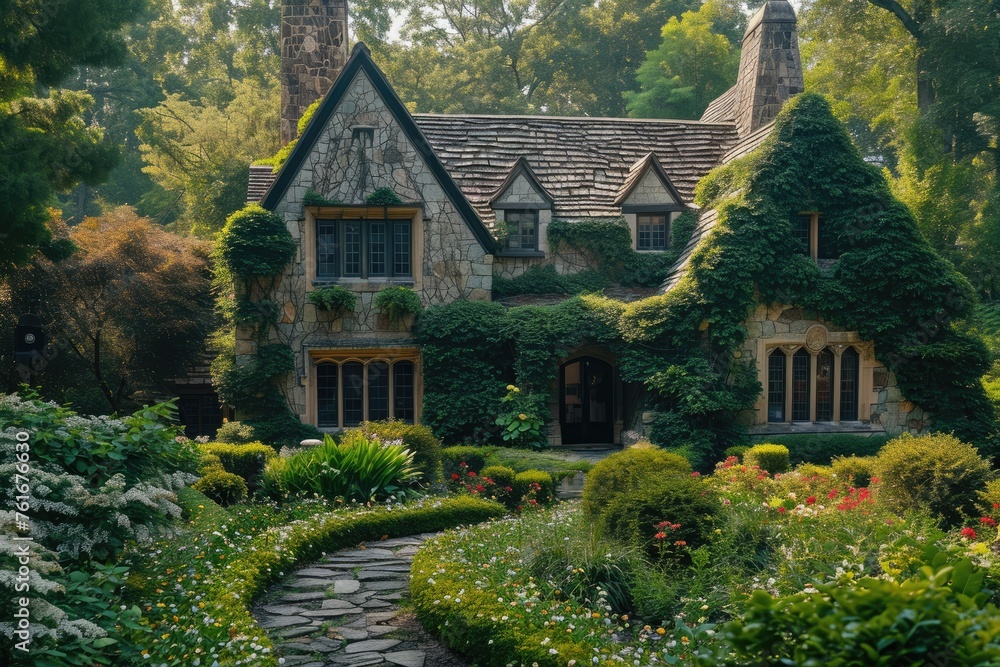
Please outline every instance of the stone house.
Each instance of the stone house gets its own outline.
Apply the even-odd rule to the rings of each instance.
[[[329,431],[384,417],[420,421],[423,369],[409,321],[390,321],[374,309],[374,296],[389,284],[411,287],[425,306],[491,298],[494,277],[514,278],[534,266],[551,265],[561,274],[588,268],[586,255],[550,249],[547,230],[551,222],[624,217],[636,252],[663,253],[670,245],[672,223],[692,206],[694,185],[712,168],[748,154],[766,138],[783,103],[804,89],[794,11],[786,0],[769,0],[750,21],[744,37],[738,82],[710,105],[700,121],[532,116],[410,114],[361,43],[347,55],[346,0],[284,0],[282,20],[282,139],[292,141],[299,116],[314,99],[324,98],[281,169],[253,166],[248,197],[282,216],[299,249],[292,265],[278,280],[275,299],[285,307],[277,333],[295,352],[297,372],[283,389],[292,410],[304,422]],[[755,360],[763,390],[749,419],[758,432],[782,433],[815,430],[859,432],[921,430],[923,413],[900,396],[892,375],[875,357],[871,343],[795,307],[761,305],[746,322],[750,335],[743,352]],[[618,443],[624,429],[643,429],[643,407],[619,379],[611,352],[590,347],[566,356],[551,394],[551,444]],[[338,284],[357,295],[356,311],[339,318],[318,310],[306,297],[309,290]],[[670,290],[684,274],[690,255],[715,224],[714,211],[699,211],[695,231],[660,290]],[[821,241],[822,214],[803,210],[795,224],[816,262],[827,261]],[[369,206],[366,198],[381,188],[390,188],[403,203]],[[253,331],[237,329],[237,358],[254,353]]]

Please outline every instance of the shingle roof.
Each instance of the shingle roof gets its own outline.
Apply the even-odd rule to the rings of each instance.
[[[735,85],[711,102],[704,112],[700,120],[703,122],[734,122],[736,115],[736,100],[737,86]]]
[[[258,202],[261,200],[276,177],[270,165],[251,165],[250,167],[247,197],[247,202]]]
[[[689,202],[698,179],[719,163],[722,155],[738,140],[734,125],[692,121],[574,117],[414,114],[415,121],[458,186],[485,220],[494,218],[489,202],[519,158],[526,157],[539,182],[554,199],[553,216],[558,217],[616,216],[622,212],[614,202],[633,165],[652,151],[685,202]]]

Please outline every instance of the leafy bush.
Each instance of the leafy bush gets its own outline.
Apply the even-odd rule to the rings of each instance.
[[[916,436],[905,434],[887,444],[878,454],[873,470],[874,475],[881,479],[881,498],[901,511],[914,506],[924,506],[950,524],[959,523],[962,514],[973,514],[976,494],[991,476],[990,463],[980,456],[975,448],[962,442],[952,435],[938,434]]]
[[[201,446],[207,454],[217,456],[226,472],[240,476],[250,488],[255,487],[261,475],[268,460],[276,457],[277,453],[271,446],[258,442],[253,442],[242,444],[210,443]]]
[[[581,459],[574,459],[559,451],[548,450],[544,451],[514,449],[505,447],[497,447],[492,449],[490,456],[490,462],[497,465],[503,465],[512,468],[517,472],[521,472],[532,469],[543,470],[551,474],[557,482],[566,477],[571,477],[580,472],[589,472],[593,466],[592,462]]]
[[[872,470],[876,461],[875,457],[867,457],[850,456],[846,457],[838,457],[834,458],[830,466],[832,473],[836,475],[840,480],[846,481],[850,478],[852,486],[859,487],[868,487],[870,483],[872,475]]]
[[[219,456],[212,454],[205,454],[202,458],[198,466],[197,471],[198,474],[204,474],[211,470],[226,471]]]
[[[755,465],[773,475],[786,472],[790,469],[789,450],[784,445],[768,444],[755,445],[745,452],[743,462],[751,467]]]
[[[506,394],[501,400],[501,411],[495,422],[501,429],[501,436],[504,442],[513,446],[542,448],[548,443],[544,429],[546,418],[549,414],[546,395],[539,393],[532,394],[524,393],[515,385],[508,385]]]
[[[529,470],[515,474],[514,485],[514,493],[524,503],[535,505],[549,505],[555,500],[555,489],[552,477],[547,471]]]
[[[984,489],[977,491],[977,494],[980,500],[978,507],[983,516],[989,516],[995,519],[1000,518],[1000,479],[995,479],[987,482]]]
[[[725,458],[734,457],[738,458],[742,461],[745,454],[750,448],[749,446],[733,446],[725,449],[723,453]]]
[[[478,473],[478,477],[485,482],[492,482],[497,501],[502,503],[510,509],[515,509],[523,495],[516,492],[515,485],[515,478],[517,474],[512,468],[500,465],[491,465],[485,467]]]
[[[213,470],[208,472],[191,487],[224,507],[246,500],[248,492],[247,484],[243,477],[229,472]]]
[[[613,454],[597,463],[586,476],[582,497],[582,506],[585,513],[592,519],[596,519],[615,497],[639,487],[648,479],[674,474],[690,474],[691,467],[687,460],[681,456],[658,448],[632,447]]]
[[[742,617],[727,624],[724,629],[725,638],[736,651],[736,658],[721,657],[721,662],[712,664],[741,665],[749,658],[756,664],[917,665],[992,665],[1000,662],[1000,610],[985,601],[989,595],[982,592],[983,575],[966,559],[933,569],[927,568],[914,577],[901,582],[865,578],[853,585],[837,583],[815,585],[815,591],[777,599],[762,590],[754,592]]]
[[[297,446],[305,439],[320,439],[324,436],[318,429],[310,424],[303,423],[294,415],[290,411],[284,403],[280,409],[272,413],[247,419],[244,423],[251,427],[255,436],[255,440],[279,447],[284,446]]]
[[[883,434],[867,435],[844,434],[792,434],[767,436],[767,442],[785,445],[789,450],[790,460],[793,465],[804,462],[826,465],[836,456],[874,456],[892,438]]]
[[[411,424],[398,420],[386,420],[373,422],[364,422],[358,427],[362,432],[383,442],[400,441],[404,447],[414,453],[413,462],[419,471],[423,473],[425,479],[431,482],[438,481],[441,477],[441,468],[442,458],[440,441],[436,438],[430,428],[421,424]]]
[[[339,498],[364,502],[405,493],[421,476],[413,465],[414,454],[400,445],[386,445],[357,431],[349,431],[339,444],[327,435],[323,445],[304,451],[289,458],[272,458],[266,466],[263,487],[273,497],[295,495],[320,496],[331,500]]]
[[[272,277],[278,275],[291,260],[296,249],[296,245],[281,216],[265,209],[258,204],[253,203],[230,215],[219,235],[215,252],[219,261],[229,269],[234,277],[245,281],[257,277]]]
[[[713,529],[712,516],[716,510],[716,499],[701,479],[676,473],[672,475],[646,478],[641,485],[614,497],[601,514],[600,527],[602,534],[624,543],[640,547],[650,559],[661,562],[686,559],[689,549],[695,549],[706,543]]]
[[[308,300],[320,310],[336,314],[338,317],[354,310],[356,306],[356,298],[355,294],[341,286],[335,285],[311,291],[307,295]]]
[[[465,463],[468,469],[473,472],[479,473],[486,464],[487,460],[492,454],[494,448],[462,445],[445,448],[441,450],[442,465],[445,478],[449,478],[454,474],[459,473],[461,464]]]
[[[420,298],[413,289],[403,286],[391,286],[384,288],[377,293],[374,300],[374,304],[377,310],[388,317],[390,321],[398,321],[409,315],[414,315],[420,312],[421,308]]]
[[[255,435],[253,427],[248,424],[238,421],[226,421],[218,430],[215,437],[216,442],[232,444],[241,444],[254,442],[260,440]]]

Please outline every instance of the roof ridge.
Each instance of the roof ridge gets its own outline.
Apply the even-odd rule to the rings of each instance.
[[[708,125],[728,127],[736,124],[732,122],[713,122],[689,119],[626,118],[620,117],[565,116],[533,115],[498,114],[421,113],[420,113],[412,113],[413,118],[438,118],[476,119],[553,120],[561,121],[566,120],[596,122],[619,122],[640,123]]]

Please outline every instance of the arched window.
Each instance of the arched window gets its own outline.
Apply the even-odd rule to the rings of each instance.
[[[859,400],[859,372],[860,358],[858,353],[853,347],[849,347],[841,354],[840,394],[840,421],[854,421],[858,420]]]
[[[817,353],[816,384],[816,415],[815,420],[819,422],[826,422],[833,421],[834,415],[834,355],[828,347]]]
[[[321,363],[316,367],[317,382],[318,426],[323,427],[337,426],[338,422],[338,368],[336,364],[330,363]]]
[[[786,354],[779,348],[775,348],[768,357],[767,406],[768,422],[785,422],[786,394]]]
[[[392,362],[381,359],[353,360],[341,362],[323,361],[315,365],[316,389],[316,426],[329,428],[354,427],[365,421],[396,419],[411,423],[416,419],[416,390],[415,365],[413,361],[403,360]]]
[[[801,349],[793,355],[792,370],[792,421],[810,421],[811,356],[805,349]]]

